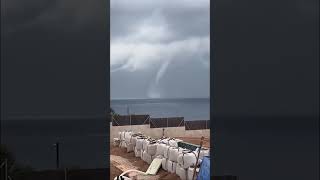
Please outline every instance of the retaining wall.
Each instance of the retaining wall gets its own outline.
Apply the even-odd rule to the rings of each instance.
[[[127,130],[131,130],[134,132],[140,132],[146,135],[154,138],[158,138],[162,137],[163,132],[163,128],[150,128],[150,124],[142,125],[122,126],[112,126],[112,124],[110,124],[110,142],[113,142],[113,138],[119,137],[118,136],[118,132]],[[166,127],[164,133],[165,136],[170,137],[199,137],[203,136],[207,138],[210,138],[210,129],[194,130],[185,130],[184,126],[180,127]]]

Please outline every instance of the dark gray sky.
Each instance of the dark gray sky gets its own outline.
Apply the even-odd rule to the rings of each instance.
[[[139,98],[148,98],[209,97],[209,60],[209,49],[210,45],[209,38],[209,23],[210,18],[209,7],[209,0],[197,0],[199,1],[185,0],[174,1],[166,0],[137,0],[133,1],[127,0],[111,0],[111,7],[111,97],[112,99]]]

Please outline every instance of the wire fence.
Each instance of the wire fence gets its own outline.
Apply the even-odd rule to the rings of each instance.
[[[186,121],[185,122],[184,117],[176,117],[156,118],[150,118],[150,115],[120,115],[112,117],[112,126],[119,126],[140,125],[150,125],[150,128],[157,128],[178,127],[185,127],[185,130],[195,130],[206,129],[210,129],[210,120],[200,120]]]

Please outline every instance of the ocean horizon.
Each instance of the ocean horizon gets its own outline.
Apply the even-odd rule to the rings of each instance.
[[[121,115],[136,114],[147,114],[154,118],[179,117],[184,117],[185,121],[198,120],[210,120],[210,98],[161,98],[155,99],[147,98],[145,99],[111,99],[110,104],[111,108],[117,113]]]

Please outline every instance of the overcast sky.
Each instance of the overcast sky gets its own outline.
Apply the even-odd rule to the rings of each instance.
[[[189,98],[198,97],[209,97],[209,48],[210,44],[209,39],[209,0],[181,0],[177,1],[163,0],[111,0],[111,91],[111,99],[140,98],[172,98],[185,97]]]

